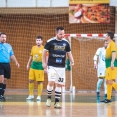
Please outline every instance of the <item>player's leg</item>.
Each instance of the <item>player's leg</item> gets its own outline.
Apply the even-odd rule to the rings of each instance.
[[[115,82],[116,76],[117,78],[117,68],[115,68],[113,72],[113,76],[115,79],[113,79],[111,85],[112,83],[113,88],[117,91],[117,83]]]
[[[1,71],[0,73],[0,101],[2,101],[2,92],[3,90],[2,91],[3,85],[4,75],[1,75]]]
[[[100,97],[100,91],[103,80],[103,78],[98,78],[97,87],[97,91],[96,89],[97,95],[97,97]]]
[[[8,78],[9,80],[11,75],[11,70],[9,62],[8,64],[2,64],[4,71],[4,76],[2,90],[2,101],[6,101],[4,96],[6,88]]]
[[[3,97],[6,89],[7,79],[8,78],[4,78],[3,86],[2,91],[2,95]]]
[[[56,83],[55,94],[55,102],[54,107],[57,108],[61,108],[60,104],[59,103],[61,97],[61,93],[62,85],[65,85],[65,68],[59,68],[57,69],[56,69],[58,76],[55,82]]]
[[[101,86],[103,82],[105,75],[105,67],[101,65],[98,65],[97,73],[98,79],[97,84],[97,88],[96,93],[97,91],[97,97],[100,97],[100,92]]]
[[[55,93],[55,100],[54,107],[57,108],[61,108],[60,104],[59,103],[61,95],[61,89],[62,85],[60,84],[56,84]]]
[[[7,78],[4,78],[2,90],[2,100],[5,101],[7,100],[5,98],[4,95],[6,88],[7,82]]]
[[[117,91],[117,83],[113,81],[112,84],[113,88]]]
[[[38,93],[37,100],[40,101],[41,101],[41,97],[43,88],[44,74],[44,70],[35,70],[35,76],[38,86]]]
[[[29,88],[28,86],[29,90],[29,95],[27,99],[26,97],[27,101],[29,98],[29,100],[34,98],[34,83],[35,77],[34,70],[30,68],[29,73]]]
[[[3,85],[4,77],[4,71],[2,63],[0,63],[0,102],[2,98],[1,99]]]
[[[29,96],[25,99],[29,99],[29,100],[34,98],[34,80],[29,80]]]
[[[112,84],[111,86],[108,82],[110,81],[108,79],[107,82],[107,100],[106,98],[104,102],[107,103],[111,102],[112,89]]]
[[[107,103],[111,102],[112,88],[112,84],[111,84],[114,79],[116,79],[116,73],[117,75],[116,70],[117,69],[112,70],[111,68],[107,68],[106,72],[106,76],[107,82],[106,80],[107,84],[107,100],[106,98],[105,103]]]
[[[51,105],[51,98],[53,89],[55,82],[56,81],[48,81],[47,90],[47,97],[46,106],[50,107]]]
[[[106,79],[104,77],[104,97],[107,97],[107,90]]]
[[[43,89],[43,82],[39,81],[37,82],[38,84],[38,93],[37,100],[41,101],[41,97]]]
[[[56,74],[55,70],[51,67],[48,67],[48,79],[47,92],[47,97],[46,106],[50,107],[51,105],[51,97],[54,85],[55,84]]]

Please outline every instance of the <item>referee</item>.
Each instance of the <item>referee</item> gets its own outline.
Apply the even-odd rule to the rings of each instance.
[[[20,65],[19,64],[15,56],[14,55],[14,51],[13,53],[12,46],[10,44],[6,43],[6,34],[2,32],[1,34],[0,32],[0,101],[5,101],[4,92],[5,92],[7,79],[10,79],[10,73],[11,75],[10,66],[10,59],[12,59],[15,63],[18,68],[19,68]]]

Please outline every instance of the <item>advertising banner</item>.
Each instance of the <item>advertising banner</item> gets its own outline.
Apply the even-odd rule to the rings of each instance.
[[[110,13],[109,0],[69,0],[69,23],[110,23]]]

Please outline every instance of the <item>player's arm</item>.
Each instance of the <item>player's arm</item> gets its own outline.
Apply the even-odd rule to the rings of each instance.
[[[9,57],[15,62],[15,63],[18,68],[20,67],[20,65],[17,60],[15,56],[16,55],[13,55]]]
[[[43,51],[42,59],[42,63],[44,70],[44,72],[47,72],[47,63],[48,59],[47,54],[47,50],[45,48]]]
[[[67,51],[67,55],[71,63],[70,65],[74,65],[74,61],[73,56],[71,52],[72,51],[68,52]]]
[[[98,61],[99,56],[101,49],[100,48],[98,49],[97,50],[93,58],[94,62],[94,68],[97,69]]]
[[[116,56],[117,47],[115,43],[114,42],[111,46],[112,59],[111,60],[111,68],[113,71],[114,67],[114,63]]]
[[[30,56],[27,64],[27,70],[29,70],[31,62],[32,62],[32,56]]]
[[[46,64],[48,64],[49,53],[46,51]]]
[[[97,66],[98,62],[97,64],[98,57],[99,56],[95,54],[93,58],[94,62],[94,68],[97,69]]]
[[[10,46],[10,59],[13,60],[18,68],[20,67],[20,65],[17,60],[15,56],[11,45]]]
[[[112,52],[112,55],[111,66],[112,71],[114,68],[114,63],[116,56],[116,52]]]

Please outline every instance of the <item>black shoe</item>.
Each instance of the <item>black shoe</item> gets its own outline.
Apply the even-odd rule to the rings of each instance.
[[[105,102],[106,99],[103,100],[99,102]]]
[[[100,97],[100,92],[97,92],[97,97]]]
[[[109,103],[113,101],[106,99],[105,98],[105,103]]]
[[[5,102],[6,101],[5,97],[1,96],[0,99],[1,102]]]

